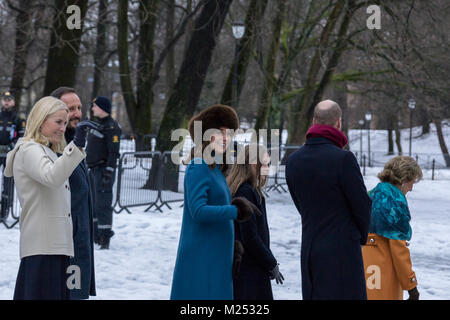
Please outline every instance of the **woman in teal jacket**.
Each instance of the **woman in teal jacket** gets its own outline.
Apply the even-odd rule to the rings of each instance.
[[[253,212],[252,206],[243,198],[231,200],[230,192],[223,173],[227,168],[223,160],[226,149],[231,141],[230,129],[236,130],[238,126],[238,119],[235,111],[230,107],[222,105],[215,105],[204,110],[190,121],[189,130],[192,138],[197,137],[194,133],[194,121],[201,121],[201,128],[195,127],[203,135],[207,129],[218,129],[205,143],[197,142],[197,146],[202,144],[202,153],[210,152],[216,161],[211,162],[205,157],[194,157],[194,149],[191,154],[191,160],[186,170],[184,181],[184,210],[178,250],[173,277],[171,296],[171,300],[233,300],[233,292],[232,270],[234,245],[234,220],[243,221],[247,220]]]

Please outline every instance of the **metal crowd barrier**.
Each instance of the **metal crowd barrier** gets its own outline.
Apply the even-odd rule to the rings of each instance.
[[[161,194],[155,185],[153,188],[147,186],[149,183],[148,178],[154,162],[158,162],[161,157],[161,153],[156,151],[147,151],[145,152],[125,152],[121,155],[118,166],[116,190],[116,200],[113,206],[117,214],[124,210],[129,213],[131,213],[128,208],[140,206],[148,206],[147,210],[155,206],[158,208],[158,201]],[[119,210],[115,209],[119,206]]]
[[[287,145],[279,147],[274,148],[274,147],[268,149],[272,157],[274,156],[273,152],[278,152],[278,158],[275,163],[271,162],[271,171],[268,177],[268,181],[264,192],[267,197],[269,197],[268,193],[272,191],[276,191],[279,193],[288,192],[287,187],[287,183],[285,173],[285,167],[286,158],[293,152],[297,150],[301,146],[293,145]]]
[[[21,208],[19,202],[17,198],[17,193],[15,192],[14,179],[12,178],[7,178],[5,182],[5,177],[1,174],[0,188],[1,190],[0,194],[1,196],[0,206],[0,210],[4,210],[3,206],[8,206],[6,215],[3,219],[0,212],[0,220],[3,225],[8,229],[13,228],[19,221],[20,214]],[[6,154],[0,154],[0,163],[2,167],[2,172],[3,173],[6,160]]]
[[[184,181],[185,167],[186,167],[182,162],[178,162],[176,165],[172,163],[171,156],[176,155],[180,156],[180,160],[183,154],[181,153],[169,151],[165,151],[162,155],[162,168],[160,172],[161,177],[160,178],[160,187],[161,197],[160,195],[161,206],[165,205],[170,209],[172,209],[169,204],[173,203],[182,202],[184,201],[184,190],[183,185]]]
[[[419,153],[414,153],[411,155],[413,159],[414,158],[424,173],[427,172],[430,174],[424,175],[424,179],[428,179],[435,180],[437,175],[437,179],[442,180],[448,180],[450,177],[450,175],[445,173],[443,174],[439,174],[449,169],[445,162],[445,158],[450,156],[441,154]],[[357,159],[362,170],[364,176],[366,173],[366,168],[383,168],[387,161],[394,157],[400,154],[389,154],[381,152],[371,152],[369,157],[368,153],[365,152],[361,153],[355,150],[354,154]],[[436,174],[437,169],[443,171],[440,171]],[[407,153],[403,153],[403,155],[408,155]]]
[[[129,207],[147,206],[145,213],[153,208],[158,211],[162,212],[161,207],[166,206],[170,209],[172,209],[169,204],[183,201],[183,193],[179,187],[179,167],[175,166],[170,166],[170,157],[172,152],[147,151],[145,152],[127,152],[123,153],[119,161],[117,182],[116,187],[116,200],[113,206],[116,213],[124,211],[131,213]],[[168,178],[170,175],[169,167],[176,170],[172,176],[176,178],[176,186],[169,189],[164,187],[169,185]],[[152,168],[156,175],[151,176]],[[153,168],[156,164],[157,168]]]

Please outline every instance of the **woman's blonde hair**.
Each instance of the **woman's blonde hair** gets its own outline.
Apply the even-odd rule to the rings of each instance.
[[[244,182],[248,182],[252,187],[256,189],[262,199],[262,188],[267,184],[267,176],[261,176],[261,169],[262,165],[261,158],[266,154],[268,154],[267,150],[264,146],[255,144],[246,145],[245,147],[243,155],[238,152],[238,158],[236,163],[234,163],[228,176],[227,177],[227,181],[232,196],[234,196],[238,189]],[[252,164],[256,164],[256,170],[253,171]]]
[[[48,96],[42,98],[36,102],[31,111],[28,117],[24,137],[24,141],[34,140],[34,141],[43,145],[52,147],[51,148],[53,151],[58,153],[62,153],[66,145],[64,135],[58,144],[53,144],[50,146],[50,141],[46,137],[42,135],[41,131],[41,127],[44,121],[60,110],[64,110],[68,113],[70,113],[65,103],[59,99],[52,97]]]
[[[386,163],[382,172],[378,174],[378,178],[383,182],[387,182],[396,185],[401,185],[406,182],[414,181],[414,183],[420,181],[423,176],[422,171],[420,167],[414,159],[408,156],[398,156],[391,159]]]

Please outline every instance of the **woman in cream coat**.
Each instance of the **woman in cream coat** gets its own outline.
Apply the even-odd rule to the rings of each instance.
[[[44,97],[38,101],[30,112],[24,137],[20,139],[13,150],[8,153],[4,175],[8,177],[13,176],[22,209],[20,219],[20,256],[21,260],[13,299],[68,299],[68,289],[66,283],[69,257],[74,255],[72,235],[72,227],[70,193],[68,178],[85,156],[83,149],[88,127],[92,127],[92,123],[84,121],[80,123],[76,130],[76,139],[66,146],[64,135],[68,119],[68,108],[61,100],[51,97]],[[58,158],[57,152],[61,154]]]

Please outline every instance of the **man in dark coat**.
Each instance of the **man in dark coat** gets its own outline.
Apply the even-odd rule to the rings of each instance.
[[[71,208],[73,227],[74,257],[70,259],[70,265],[79,267],[72,270],[74,278],[73,285],[70,289],[70,299],[74,300],[83,299],[88,299],[90,295],[96,296],[94,261],[94,250],[93,241],[94,237],[93,220],[93,198],[92,189],[88,174],[86,163],[82,161],[73,172],[69,179],[71,195]],[[73,140],[75,128],[82,118],[81,101],[73,88],[61,87],[52,92],[52,96],[58,98],[64,102],[69,109],[69,117],[65,135],[66,142],[68,143]],[[78,284],[76,278],[79,272],[80,280]]]
[[[302,241],[301,256],[302,290],[304,299],[367,299],[361,247],[366,242],[371,212],[371,203],[355,156],[350,152],[342,149],[349,142],[340,130],[342,113],[338,104],[327,99],[316,106],[314,112],[313,125],[308,131],[305,145],[288,157],[286,168],[286,178],[290,193],[296,206],[302,217]]]

